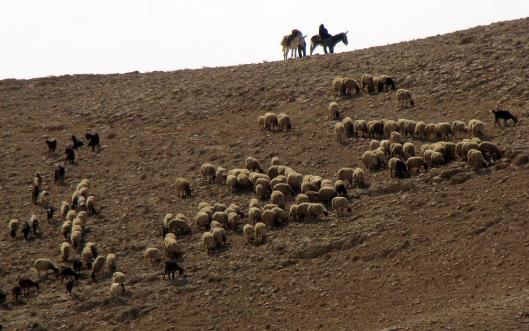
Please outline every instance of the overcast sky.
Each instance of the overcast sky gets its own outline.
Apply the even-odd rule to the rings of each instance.
[[[0,0],[0,78],[25,78],[78,73],[118,73],[136,71],[173,70],[282,60],[280,38],[296,27],[309,36],[317,33],[319,24],[324,23],[332,35],[348,30],[349,46],[337,46],[336,52],[340,52],[440,34],[499,21],[529,16],[529,0],[479,0],[474,1],[454,0],[435,1],[415,0],[338,1],[238,0],[191,0]]]

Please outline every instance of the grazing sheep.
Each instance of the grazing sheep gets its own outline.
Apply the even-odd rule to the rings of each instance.
[[[92,280],[95,280],[96,276],[100,275],[103,270],[103,268],[105,264],[105,258],[102,256],[98,256],[95,260],[93,264],[92,263],[92,268],[90,276]]]
[[[264,116],[264,124],[265,130],[268,130],[273,131],[277,128],[279,128],[278,119],[275,113],[270,112],[266,112]]]
[[[372,152],[376,155],[377,159],[378,167],[382,169],[385,169],[387,165],[387,158],[384,149],[383,149],[379,147],[375,150]]]
[[[86,198],[86,207],[88,215],[94,215],[96,214],[95,203],[95,196],[91,195]]]
[[[346,143],[347,139],[347,134],[344,126],[341,122],[337,122],[335,125],[335,130],[336,138],[337,142],[342,143]]]
[[[252,157],[247,157],[245,161],[246,167],[249,171],[256,171],[260,173],[263,173],[263,169],[261,168],[260,163],[256,158]]]
[[[237,231],[241,222],[241,218],[239,214],[235,212],[230,212],[228,215],[228,220],[229,222],[227,227],[233,231]]]
[[[276,212],[272,209],[265,209],[262,214],[262,222],[269,226],[275,226],[277,223],[278,216]]]
[[[483,138],[485,135],[485,125],[482,121],[475,119],[473,119],[469,121],[468,127],[472,137]]]
[[[57,148],[57,143],[56,139],[52,139],[54,138],[50,139],[46,139],[46,143],[48,148],[48,157],[53,157],[55,156],[55,152]]]
[[[338,179],[344,181],[348,181],[351,186],[353,183],[353,174],[354,170],[353,168],[349,168],[345,167],[338,170]]]
[[[399,126],[397,122],[398,121],[390,120],[385,120],[383,121],[384,129],[384,137],[389,139],[391,135],[392,132],[397,131],[399,130]]]
[[[285,183],[279,183],[273,186],[273,191],[278,191],[282,193],[285,197],[293,195],[293,190],[289,184]]]
[[[328,213],[326,209],[322,204],[318,203],[311,203],[308,208],[307,212],[310,220],[320,220],[322,216],[323,215],[328,217]]]
[[[403,149],[404,157],[406,160],[411,157],[415,156],[416,152],[413,143],[407,142],[405,144],[404,142]]]
[[[487,166],[487,163],[481,151],[480,151],[476,149],[472,149],[470,150],[469,150],[467,155],[468,165],[475,170],[480,169]]]
[[[255,242],[258,244],[260,244],[264,242],[266,235],[266,226],[264,223],[260,222],[256,223],[254,228],[255,230],[254,239],[255,237]]]
[[[183,178],[177,178],[175,181],[176,194],[177,192],[178,196],[182,198],[191,197],[191,185],[189,181],[187,179]]]
[[[378,78],[380,85],[379,87],[385,88],[385,92],[388,92],[388,87],[392,87],[391,88],[394,92],[396,88],[395,83],[395,78],[385,75],[380,75]],[[379,88],[379,92],[382,92],[382,89]]]
[[[112,298],[123,296],[125,293],[125,287],[123,283],[115,283],[115,282],[111,284],[109,293],[109,297]]]
[[[408,137],[412,137],[415,133],[417,123],[415,121],[411,120],[406,120],[404,124],[404,128],[403,132],[404,136]]]
[[[383,121],[379,120],[372,120],[367,123],[368,129],[368,135],[373,138],[383,138],[384,136],[384,125]]]
[[[257,120],[257,124],[256,126],[259,131],[261,131],[266,130],[265,121],[265,116],[258,116]]]
[[[368,93],[370,93],[374,92],[375,85],[374,84],[373,76],[372,76],[368,74],[363,74],[361,78],[362,91],[364,91],[365,87],[367,87],[368,91]]]
[[[344,211],[346,211],[350,213],[352,212],[351,208],[349,207],[349,203],[347,199],[344,197],[336,197],[332,199],[332,208],[336,211],[339,216],[344,216]]]
[[[338,196],[342,196],[346,197],[347,195],[347,188],[345,183],[341,180],[337,180],[335,181],[335,185],[334,187],[336,191]],[[299,199],[298,200],[299,202]]]
[[[151,247],[148,247],[144,252],[144,263],[146,266],[148,261],[149,262],[151,266],[157,266],[161,261],[161,253],[159,249]]]
[[[435,140],[437,135],[435,123],[430,123],[425,125],[425,135],[426,139],[433,140]]]
[[[319,193],[319,198],[321,202],[326,203],[331,203],[332,199],[338,195],[337,191],[336,190],[333,186],[324,186],[322,187],[321,187],[318,193]]]
[[[331,102],[328,107],[328,119],[331,120],[338,120],[340,117],[340,111],[338,103],[334,102]]]
[[[353,180],[354,186],[358,187],[359,188],[363,188],[367,186],[366,182],[365,181],[365,174],[363,169],[358,167],[354,169],[353,176]]]
[[[109,253],[106,258],[106,261],[105,261],[107,269],[112,273],[115,272],[117,265],[117,258],[116,254],[112,253]]]
[[[287,177],[287,182],[286,182],[290,187],[293,193],[294,192],[298,192],[301,190],[301,186],[303,181],[303,176],[300,174],[296,172],[290,172]]]
[[[469,151],[473,149],[479,150],[479,144],[475,142],[470,141],[466,142],[463,142],[461,150],[462,159],[467,160],[468,152]]]
[[[380,142],[377,140],[371,140],[369,144],[368,150],[372,151],[380,147]]]
[[[70,205],[66,201],[62,201],[61,203],[60,212],[61,219],[65,219],[67,214],[68,213],[70,209]]]
[[[209,163],[205,163],[201,165],[200,170],[201,175],[204,181],[213,182],[216,180],[217,169],[215,165]]]
[[[16,237],[16,232],[18,231],[20,222],[19,221],[18,219],[11,219],[8,224],[9,232],[11,237],[14,238]]]
[[[490,161],[491,159],[493,160],[497,160],[501,159],[502,155],[501,151],[499,149],[494,143],[488,142],[483,142],[479,144],[478,148],[482,153],[486,160]]]
[[[338,91],[341,95],[342,88],[342,84],[343,78],[341,77],[336,77],[332,82],[332,87],[334,91]]]
[[[441,122],[443,123],[439,123],[435,124],[436,138],[437,140],[441,139],[446,140],[450,139],[448,138],[453,135],[453,130],[449,123],[445,122]]]
[[[426,123],[425,123],[421,121],[417,121],[416,123],[415,130],[415,136],[420,139],[424,139],[426,136]]]
[[[397,143],[401,144],[403,141],[402,135],[398,132],[396,131],[392,131],[390,135],[390,141],[389,139],[390,144],[393,143]]]
[[[47,191],[41,191],[38,196],[37,201],[38,205],[44,208],[45,208],[48,206],[48,202],[49,192]]]
[[[202,239],[202,244],[207,253],[211,253],[215,251],[215,239],[212,233],[210,232],[205,232],[202,234],[201,241]]]
[[[61,185],[64,185],[65,173],[65,169],[64,167],[60,165],[56,165],[54,172],[54,183],[57,183]]]
[[[367,136],[368,132],[368,125],[366,121],[364,120],[356,120],[354,123],[354,131],[360,138],[360,136],[363,137]]]
[[[291,122],[289,115],[288,115],[284,113],[280,113],[278,116],[278,122],[279,130],[283,131],[287,131],[291,130],[292,127]]]
[[[462,121],[457,120],[452,122],[452,133],[455,139],[456,138],[461,137],[461,135],[466,136],[468,135],[468,129],[466,123]]]
[[[342,123],[345,129],[347,137],[353,137],[355,132],[354,125],[354,121],[349,117],[344,117],[346,118],[342,119]]]
[[[390,154],[393,158],[395,156],[401,158],[404,156],[403,145],[399,143],[392,143],[390,146]]]
[[[94,255],[91,247],[86,245],[85,246],[84,248],[83,248],[81,256],[85,267],[90,268],[92,263],[92,259],[94,258]]]
[[[119,283],[123,284],[126,283],[126,277],[124,273],[120,272],[114,272],[112,278],[112,282],[115,283]]]
[[[226,235],[226,231],[222,228],[221,227],[211,228],[211,232],[214,238],[216,248],[223,248],[226,244],[227,239]]]
[[[251,207],[249,211],[249,218],[251,222],[255,222],[263,220],[262,219],[262,212],[260,208],[256,207]]]
[[[351,95],[351,92],[354,88],[356,94],[357,96],[360,92],[360,88],[358,83],[355,79],[351,78],[343,78],[341,81],[340,91],[340,95]]]
[[[40,277],[40,273],[43,272],[47,274],[49,270],[52,270],[55,275],[58,275],[59,271],[59,269],[51,260],[43,258],[40,258],[34,261],[34,267],[37,271],[39,279]]]
[[[438,166],[442,165],[446,163],[446,161],[443,154],[439,152],[433,151],[430,158],[430,164],[433,166]]]
[[[217,167],[216,174],[216,178],[218,183],[223,184],[227,183],[226,182],[227,176],[227,171],[225,168],[221,167]]]
[[[72,250],[72,246],[67,242],[62,242],[60,248],[62,259],[65,262],[67,262]]]
[[[390,172],[390,177],[393,178],[396,176],[396,172],[397,164],[399,161],[402,162],[399,158],[395,157],[391,157],[388,163],[388,165]]]
[[[518,119],[517,117],[513,115],[508,111],[502,110],[500,109],[496,110],[495,109],[491,110],[495,117],[495,127],[500,126],[501,128],[500,121],[502,118],[504,122],[504,126],[507,126],[506,122],[509,120],[512,120],[514,125],[516,126]]]
[[[195,218],[196,225],[198,230],[209,230],[209,225],[211,221],[211,217],[206,213],[202,211],[196,213]]]
[[[72,230],[71,235],[71,242],[74,249],[78,250],[81,246],[83,238],[83,235],[81,231],[76,231]],[[67,235],[64,231],[64,223],[63,225],[63,237],[64,235],[66,240]]]
[[[413,171],[419,172],[420,174],[420,169],[423,168],[424,168],[426,172],[428,169],[428,167],[423,158],[419,157],[411,157],[407,160],[406,165],[407,167],[410,172]]]
[[[249,224],[245,224],[243,228],[243,235],[247,244],[249,244],[255,240],[255,230],[253,226]]]
[[[378,159],[376,154],[372,151],[368,151],[364,152],[361,158],[363,165],[364,170],[376,170],[378,167]]]
[[[414,100],[413,99],[410,91],[405,89],[400,89],[396,91],[397,103],[397,109],[401,108],[403,101],[404,103],[404,107],[408,107],[408,102],[413,108],[414,104]]]
[[[38,291],[39,291],[39,285],[38,283],[31,280],[32,279],[24,278],[19,278],[18,280],[18,284],[22,291],[22,294],[26,295],[29,294],[31,289],[34,288]]]

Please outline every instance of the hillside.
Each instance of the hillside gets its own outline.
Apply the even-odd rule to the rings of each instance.
[[[127,296],[118,300],[108,300],[111,275],[92,282],[86,269],[72,299],[54,276],[43,279],[40,292],[25,296],[21,304],[0,308],[0,322],[6,330],[102,330],[145,329],[204,330],[265,329],[277,330],[478,329],[529,329],[529,314],[529,175],[522,157],[529,147],[528,109],[529,91],[529,19],[520,19],[423,39],[327,56],[315,56],[299,60],[196,70],[110,75],[83,75],[0,81],[0,202],[0,289],[10,293],[18,275],[36,278],[32,261],[45,256],[60,264],[61,222],[57,216],[48,224],[45,211],[30,204],[33,173],[41,172],[53,206],[69,198],[81,178],[90,178],[99,214],[88,221],[86,241],[96,242],[100,254],[117,253],[119,269],[127,275]],[[294,223],[269,231],[264,245],[246,246],[241,234],[228,233],[228,249],[208,257],[200,243],[201,233],[193,226],[193,234],[177,239],[184,252],[185,277],[174,281],[162,280],[163,269],[143,265],[143,252],[146,247],[162,247],[161,221],[166,213],[183,213],[192,221],[199,201],[239,203],[246,214],[251,194],[232,194],[227,187],[203,182],[198,172],[201,164],[208,161],[228,169],[243,167],[246,156],[256,156],[266,168],[273,156],[302,174],[312,174],[335,180],[338,169],[347,166],[361,166],[360,157],[371,139],[353,137],[345,146],[336,142],[333,121],[327,120],[327,105],[337,99],[330,87],[333,77],[345,75],[359,79],[363,73],[386,74],[396,77],[398,87],[412,90],[417,106],[397,111],[394,92],[338,99],[344,115],[356,119],[392,119],[403,118],[433,122],[479,119],[486,123],[488,139],[513,155],[477,173],[467,168],[465,162],[455,162],[398,182],[387,171],[367,172],[368,189],[349,190],[353,215],[315,223]],[[66,186],[53,184],[54,160],[47,157],[46,137],[57,138],[61,155],[72,134],[83,137],[88,130],[100,133],[103,147],[99,154],[81,147],[76,165],[66,167]],[[33,212],[39,217],[43,236],[27,242],[9,237],[7,224],[10,219],[28,220]],[[256,117],[268,111],[289,113],[294,129],[287,133],[260,132],[256,128]],[[490,110],[498,105],[513,112],[521,119],[516,127],[495,128]],[[192,180],[193,195],[189,200],[175,197],[173,183],[178,176]]]

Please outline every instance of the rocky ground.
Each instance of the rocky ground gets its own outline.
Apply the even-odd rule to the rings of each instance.
[[[93,184],[91,191],[97,198],[99,214],[89,219],[87,239],[96,243],[101,254],[117,253],[119,270],[127,274],[127,296],[117,300],[108,300],[110,274],[92,283],[86,270],[72,298],[52,275],[41,280],[41,291],[24,297],[21,303],[0,308],[0,322],[5,329],[92,330],[152,329],[203,330],[255,329],[289,330],[416,329],[529,329],[529,224],[528,127],[529,71],[529,19],[522,19],[419,40],[326,56],[317,55],[301,60],[171,72],[131,73],[120,75],[83,75],[0,81],[0,202],[0,288],[9,293],[19,275],[37,279],[32,265],[35,258],[47,257],[60,264],[61,220],[46,222],[44,210],[31,205],[30,196],[33,173],[41,172],[53,206],[68,198],[81,178],[89,178]],[[335,142],[334,122],[327,119],[327,104],[337,99],[330,87],[333,77],[345,75],[360,78],[363,73],[386,74],[396,77],[398,86],[413,91],[417,107],[397,111],[394,92],[338,99],[343,115],[358,119],[406,118],[428,122],[480,119],[487,123],[487,138],[508,152],[507,157],[482,171],[474,172],[459,161],[398,182],[390,178],[389,171],[368,172],[369,189],[350,191],[353,214],[317,223],[295,223],[269,231],[265,245],[246,246],[240,234],[228,233],[229,248],[210,257],[202,250],[199,230],[178,240],[184,252],[185,277],[172,281],[162,280],[163,269],[144,266],[142,256],[145,247],[162,247],[161,223],[165,213],[184,213],[192,221],[199,201],[239,203],[245,211],[252,194],[232,194],[226,187],[202,182],[198,169],[204,161],[228,168],[243,167],[246,156],[255,156],[267,167],[273,155],[302,174],[316,174],[334,180],[340,167],[360,165],[360,156],[367,148],[369,139],[352,138],[344,145]],[[61,154],[73,133],[82,137],[86,131],[98,131],[104,147],[98,154],[81,147],[76,165],[67,166],[66,186],[53,184],[53,167],[61,160],[48,158],[44,138],[56,137]],[[42,236],[28,242],[10,237],[6,225],[12,217],[27,221],[33,212],[41,219]],[[293,131],[286,133],[259,132],[255,125],[257,116],[267,111],[286,112],[292,117]],[[521,119],[517,127],[495,128],[490,110],[498,105],[512,111]],[[180,175],[193,181],[193,197],[183,200],[175,196],[172,184]]]

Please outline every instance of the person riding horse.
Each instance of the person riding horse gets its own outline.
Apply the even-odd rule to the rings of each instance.
[[[303,35],[301,31],[296,29],[293,29],[291,33],[288,37],[287,40],[288,44],[290,44],[290,43],[294,38],[299,37],[303,38]],[[298,46],[298,54],[300,58],[306,56],[306,47]]]
[[[327,47],[331,48],[331,36],[328,31],[324,26],[322,23],[319,27],[319,36],[321,37],[323,45],[324,51],[326,54],[327,52]]]

